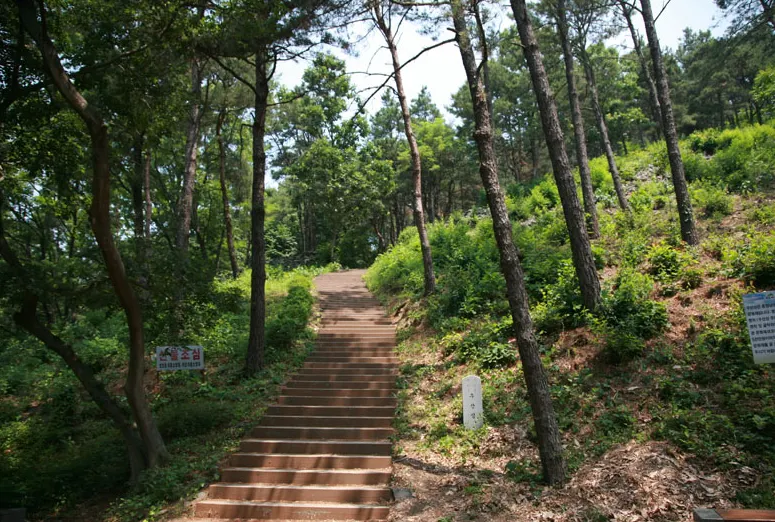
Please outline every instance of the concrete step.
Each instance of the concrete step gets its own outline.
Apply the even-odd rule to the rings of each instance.
[[[299,370],[296,375],[314,375],[327,376],[331,375],[344,376],[358,375],[369,376],[399,376],[399,371],[397,365],[396,367],[384,368],[334,368],[330,369],[312,368],[303,368]]]
[[[290,484],[295,485],[367,485],[371,486],[380,485],[386,485],[390,482],[391,469],[369,470],[350,470],[346,469],[330,470],[312,470],[261,468],[247,468],[228,467],[221,470],[221,481],[233,483]]]
[[[311,406],[353,407],[351,406],[364,407],[374,406],[383,407],[391,407],[395,408],[398,400],[394,397],[368,397],[346,396],[314,396],[304,395],[292,396],[286,395],[278,398],[278,405]]]
[[[331,440],[319,440],[301,439],[297,440],[248,438],[241,441],[239,452],[244,453],[270,453],[293,454],[324,454],[347,455],[366,455],[391,456],[391,444],[386,441],[353,441]]]
[[[397,365],[393,363],[352,363],[342,362],[336,363],[314,362],[309,362],[304,364],[304,369],[385,369],[392,369],[397,368]]]
[[[337,398],[341,397],[356,398],[393,398],[398,390],[393,388],[379,389],[338,389],[318,387],[316,388],[292,388],[284,387],[282,391],[282,396],[308,396],[324,398]]]
[[[290,381],[285,385],[284,389],[312,388],[317,389],[331,389],[354,390],[396,390],[395,382],[374,382],[330,381],[317,381],[297,380],[295,379]]]
[[[387,417],[359,416],[305,416],[265,415],[261,421],[261,426],[288,426],[311,427],[345,427],[352,428],[363,427],[365,428],[370,427],[377,428],[379,427],[390,428],[393,420],[392,416]]]
[[[229,467],[264,468],[299,469],[386,469],[391,467],[391,456],[358,455],[312,454],[288,454],[266,453],[236,453],[229,458]]]
[[[397,365],[400,361],[397,357],[373,356],[361,356],[357,355],[339,356],[323,353],[319,353],[312,355],[306,359],[307,362],[312,363],[388,363]]]
[[[338,427],[311,427],[289,426],[256,426],[251,432],[252,437],[264,439],[294,439],[317,440],[340,440],[373,441],[385,440],[395,432],[392,428],[360,428]]]
[[[236,519],[323,520],[385,520],[389,512],[389,506],[365,504],[291,503],[239,501],[233,500],[206,500],[196,504],[195,515],[202,517],[211,517]]]
[[[328,374],[322,374],[318,372],[314,373],[302,374],[298,374],[293,377],[293,381],[310,381],[343,382],[384,382],[395,383],[398,374],[354,375]]]
[[[391,406],[307,406],[281,405],[273,405],[268,408],[267,413],[269,415],[321,416],[338,416],[349,417],[362,416],[393,417],[395,408]]]
[[[374,486],[296,486],[229,483],[221,483],[210,486],[208,493],[210,499],[248,500],[255,501],[290,502],[333,502],[362,504],[369,503],[385,503],[392,500],[392,490],[386,487]]]

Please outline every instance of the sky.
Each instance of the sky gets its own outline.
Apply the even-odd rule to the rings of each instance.
[[[430,51],[402,69],[405,89],[409,99],[415,98],[423,86],[427,86],[435,103],[451,121],[451,117],[445,109],[451,102],[451,97],[466,80],[458,50],[453,42]],[[696,30],[710,29],[714,35],[721,36],[728,25],[721,11],[716,6],[714,0],[669,0],[656,25],[662,47],[676,49],[686,27]],[[370,88],[380,85],[385,79],[379,76],[367,76],[358,72],[387,73],[393,71],[390,57],[378,32],[374,31],[356,46],[357,56],[348,56],[336,52],[345,60],[353,81],[363,101],[371,94]],[[398,53],[402,63],[417,54],[419,50],[436,42],[429,37],[420,35],[416,27],[405,23],[398,35]],[[278,68],[280,82],[290,86],[298,85],[308,61],[281,63]],[[381,93],[377,93],[366,107],[371,115],[379,109]],[[652,7],[655,13],[659,13],[664,5],[664,0],[652,0]],[[445,26],[439,28],[439,40],[448,39],[451,34]],[[610,44],[625,45],[629,43],[624,35]],[[512,23],[509,18],[496,23],[503,29]],[[635,21],[640,23],[639,31],[645,35],[641,19],[636,12]]]

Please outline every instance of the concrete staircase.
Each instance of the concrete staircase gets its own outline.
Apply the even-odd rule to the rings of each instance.
[[[395,331],[379,303],[367,290],[362,281],[363,271],[349,271],[323,275],[316,279],[322,318],[315,351],[307,360],[302,370],[293,376],[284,387],[276,405],[270,407],[260,423],[221,472],[221,482],[210,486],[207,499],[196,503],[194,516],[219,519],[300,520],[383,520],[387,518],[392,494],[389,485],[391,473],[391,425],[396,404],[395,387],[398,360],[394,357]]]

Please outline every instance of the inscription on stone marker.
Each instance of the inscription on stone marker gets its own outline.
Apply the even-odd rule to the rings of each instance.
[[[759,293],[743,295],[743,302],[753,354],[754,362],[758,364],[775,363],[775,291],[768,291]]]
[[[481,380],[478,376],[470,375],[463,379],[462,384],[464,426],[468,429],[477,429],[483,426],[483,412],[482,399]]]

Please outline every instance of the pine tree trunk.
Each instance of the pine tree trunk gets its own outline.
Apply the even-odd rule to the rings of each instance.
[[[525,0],[511,0],[512,9],[517,25],[524,54],[530,70],[533,87],[537,100],[545,137],[569,233],[574,266],[579,282],[584,304],[587,309],[594,310],[600,302],[600,285],[595,266],[590,243],[586,228],[584,214],[579,201],[565,146],[562,130],[553,95],[543,63],[543,59],[528,15]]]
[[[654,79],[644,55],[641,45],[640,37],[632,21],[632,7],[624,0],[618,0],[620,6],[624,17],[626,21],[632,38],[635,51],[640,63],[641,69],[647,84],[649,93],[649,103],[652,114],[652,118],[657,125],[658,131],[661,135],[662,117],[658,94]]]
[[[151,413],[143,385],[143,378],[145,371],[145,352],[142,313],[139,301],[128,279],[120,253],[114,242],[111,229],[110,202],[110,145],[106,124],[93,105],[89,104],[72,83],[63,67],[53,44],[45,31],[45,13],[41,12],[41,23],[37,19],[37,8],[32,0],[18,0],[20,15],[23,24],[40,49],[45,66],[57,89],[84,122],[90,134],[92,151],[92,202],[89,212],[91,228],[105,263],[112,286],[127,319],[129,338],[129,360],[127,377],[124,389],[144,446],[147,466],[153,467],[168,459],[169,455]]]
[[[266,270],[265,263],[266,248],[264,231],[265,223],[265,191],[266,156],[264,145],[269,88],[269,81],[267,75],[268,56],[266,48],[261,47],[256,51],[255,75],[256,83],[254,107],[255,111],[253,127],[253,173],[251,219],[251,268],[251,295],[249,341],[246,359],[246,371],[250,376],[263,368],[265,356],[265,320],[266,314],[265,291]]]
[[[597,125],[601,138],[609,169],[613,182],[618,201],[621,209],[627,212],[631,211],[621,180],[613,149],[609,138],[608,129],[599,99],[595,73],[589,58],[585,50],[582,53],[582,60],[586,75]]]
[[[642,11],[647,37],[652,59],[662,115],[662,125],[666,142],[679,215],[682,240],[691,245],[698,245],[699,238],[695,225],[690,197],[684,171],[684,167],[680,150],[672,106],[667,75],[654,22],[650,0],[641,0]]]
[[[574,73],[574,61],[570,42],[568,38],[568,27],[565,0],[558,0],[556,7],[556,16],[560,41],[563,53],[573,125],[576,148],[577,161],[579,168],[584,206],[586,212],[588,231],[591,238],[596,238],[600,236],[596,204],[596,200],[592,183],[587,150],[584,125]]]
[[[395,83],[404,123],[404,129],[410,149],[414,193],[413,204],[414,219],[419,235],[423,261],[424,273],[424,295],[431,295],[435,290],[435,278],[430,244],[425,224],[425,219],[423,207],[422,172],[420,152],[412,128],[411,118],[403,84],[401,67],[393,35],[391,29],[384,18],[380,0],[372,0],[372,9],[376,23],[385,40],[391,55],[393,66]]]
[[[221,189],[224,218],[227,246],[230,260],[232,275],[235,280],[239,274],[239,268],[233,238],[233,231],[228,192],[225,177],[225,150],[222,133],[222,128],[226,115],[225,111],[220,111],[216,126],[216,133],[219,152],[219,180]]]
[[[466,21],[461,0],[452,0],[453,21],[473,103],[475,120],[475,138],[480,160],[480,174],[486,193],[493,221],[493,228],[500,255],[501,269],[506,280],[508,297],[521,361],[537,435],[544,476],[548,484],[562,484],[565,480],[565,467],[562,444],[545,372],[541,361],[530,312],[524,277],[517,249],[513,241],[511,224],[509,220],[504,196],[499,183],[496,158],[493,145],[493,133],[488,110],[487,99],[467,30]]]

